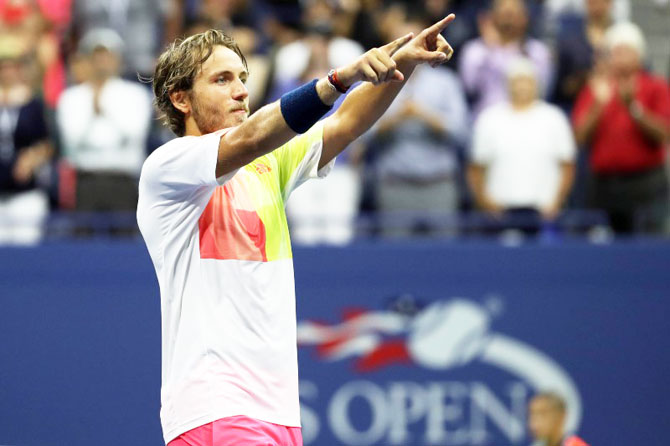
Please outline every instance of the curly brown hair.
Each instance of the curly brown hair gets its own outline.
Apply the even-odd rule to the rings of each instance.
[[[219,30],[211,29],[184,39],[179,39],[172,43],[159,57],[152,81],[155,98],[154,103],[160,114],[160,119],[178,136],[183,136],[185,132],[184,113],[178,110],[171,102],[170,94],[176,91],[188,91],[192,89],[194,81],[204,63],[210,56],[216,46],[220,45],[229,48],[239,56],[246,69],[248,69],[246,59],[234,39]]]

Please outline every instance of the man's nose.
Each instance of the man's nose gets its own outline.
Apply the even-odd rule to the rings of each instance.
[[[232,93],[233,99],[238,100],[242,100],[247,98],[248,96],[248,90],[245,84],[239,79],[237,79],[234,84],[233,90]]]

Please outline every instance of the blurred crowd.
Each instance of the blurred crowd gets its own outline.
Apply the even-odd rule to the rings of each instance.
[[[363,233],[387,237],[510,234],[525,237],[552,237],[573,231],[663,235],[670,234],[667,152],[670,145],[670,85],[665,74],[649,70],[649,44],[641,28],[631,21],[631,0],[82,0],[0,0],[0,244],[32,244],[41,240],[54,215],[73,215],[67,230],[81,237],[96,233],[135,234],[134,224],[110,224],[117,216],[132,215],[137,201],[137,181],[142,162],[151,151],[173,137],[156,119],[149,84],[156,58],[168,41],[217,27],[235,38],[248,59],[251,112],[293,88],[407,32],[418,31],[452,11],[458,16],[444,34],[456,51],[451,63],[438,68],[418,67],[390,109],[370,131],[341,156],[328,180],[306,184],[293,195],[286,208],[296,242],[342,244]],[[650,0],[661,13],[669,14],[666,0]]]

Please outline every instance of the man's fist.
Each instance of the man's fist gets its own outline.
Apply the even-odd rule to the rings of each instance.
[[[403,74],[397,70],[397,64],[391,57],[414,37],[412,32],[391,42],[381,47],[372,49],[368,51],[352,63],[338,70],[338,79],[347,87],[359,81],[367,81],[376,85],[385,82],[392,81],[396,81],[400,82],[404,80]]]
[[[405,45],[395,53],[393,59],[397,62],[407,63],[415,65],[423,63],[428,63],[434,67],[447,61],[453,56],[453,49],[441,34],[448,24],[452,22],[455,18],[455,14],[451,14],[443,19],[422,31],[406,45]]]

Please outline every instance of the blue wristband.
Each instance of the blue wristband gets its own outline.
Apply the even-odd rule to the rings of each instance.
[[[297,133],[303,133],[308,130],[331,109],[331,106],[324,104],[318,95],[316,88],[317,81],[316,79],[283,95],[280,100],[280,104],[281,112],[288,126]]]

